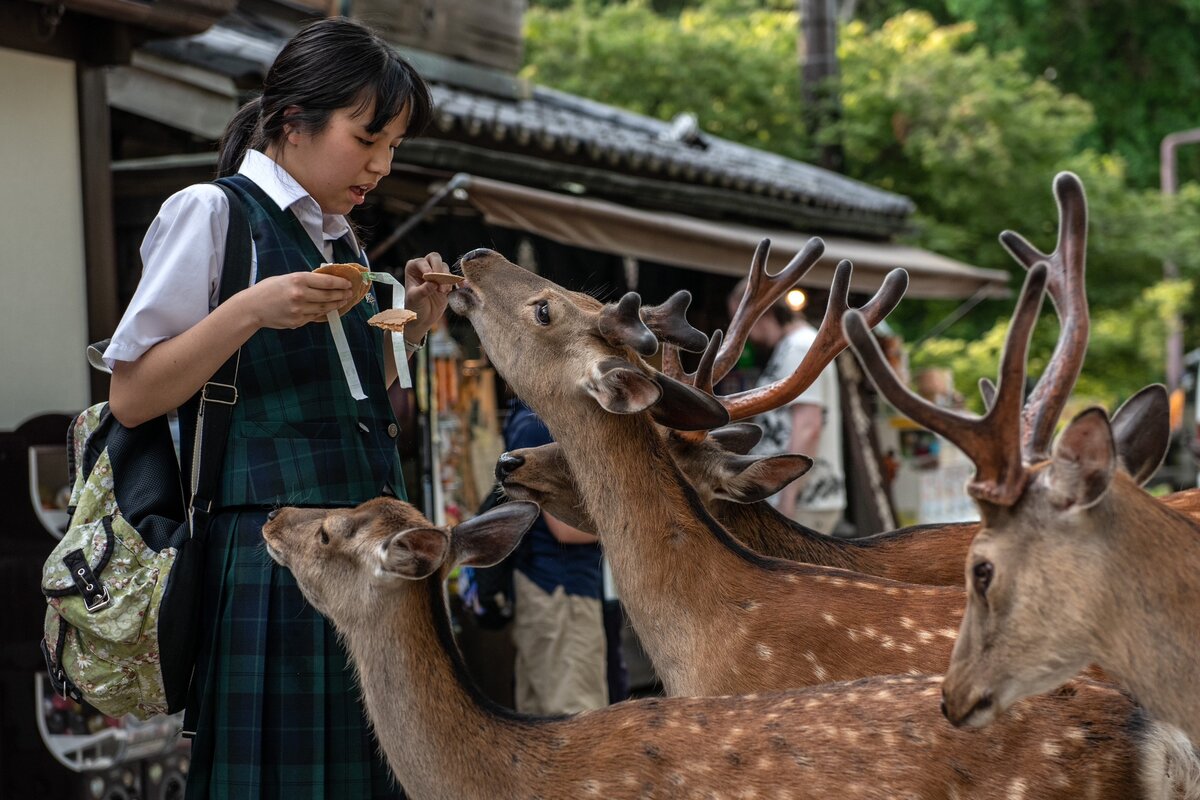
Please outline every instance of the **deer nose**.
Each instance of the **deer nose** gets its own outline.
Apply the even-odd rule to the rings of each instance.
[[[503,481],[517,469],[525,463],[525,458],[505,452],[498,459],[495,469],[495,475],[498,481]]]
[[[476,248],[463,255],[461,259],[463,261],[468,261],[477,258],[483,257],[493,253],[493,251],[487,248]]]
[[[272,520],[276,518],[280,512],[280,509],[277,508],[270,511],[267,516],[267,520]]]

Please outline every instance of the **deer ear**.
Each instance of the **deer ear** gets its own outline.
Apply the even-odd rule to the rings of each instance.
[[[717,399],[688,385],[657,372],[653,379],[661,389],[661,397],[651,409],[655,421],[666,427],[681,431],[710,430],[726,425],[729,421],[729,413]]]
[[[445,532],[436,528],[411,528],[394,534],[384,547],[381,566],[382,571],[410,580],[426,578],[436,572],[446,558],[449,544]]]
[[[450,531],[455,565],[484,567],[497,564],[516,548],[522,537],[540,515],[540,508],[536,503],[521,501],[510,501],[498,505],[484,513],[457,525]]]
[[[1066,428],[1055,445],[1051,465],[1048,472],[1048,479],[1052,500],[1064,509],[1070,507],[1087,508],[1099,501],[1110,485],[1116,469],[1116,455],[1111,426],[1105,412],[1098,408],[1090,408],[1079,414]]]
[[[617,414],[632,414],[645,410],[658,402],[663,392],[655,382],[628,362],[617,359],[608,359],[593,366],[591,373],[583,382],[583,387],[604,410]]]
[[[758,424],[747,422],[736,422],[709,432],[708,437],[714,441],[725,451],[742,455],[746,455],[760,441],[764,431]]]
[[[1152,477],[1166,456],[1170,438],[1170,422],[1169,397],[1163,384],[1153,384],[1144,388],[1126,401],[1113,415],[1111,425],[1117,452],[1124,467],[1140,486]]]
[[[807,456],[796,454],[782,454],[773,456],[759,457],[732,455],[722,463],[733,475],[722,481],[722,485],[714,488],[714,495],[718,498],[744,504],[761,501],[781,490],[785,486],[806,473],[812,466],[813,460]]]

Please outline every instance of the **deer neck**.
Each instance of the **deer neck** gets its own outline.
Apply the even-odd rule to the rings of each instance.
[[[527,791],[513,767],[516,761],[515,745],[520,747],[520,759],[531,760],[548,734],[545,727],[525,721],[483,697],[470,680],[453,639],[443,597],[441,582],[435,577],[405,591],[403,601],[397,604],[395,593],[377,594],[352,626],[339,626],[356,668],[366,710],[389,763],[402,785],[413,797],[486,799],[497,797],[516,797]]]
[[[765,501],[742,503],[718,499],[709,504],[717,521],[730,531],[750,549],[764,555],[812,564],[848,569],[854,568],[857,562],[848,554],[853,545],[820,534],[786,517]]]
[[[1101,666],[1119,676],[1153,714],[1181,726],[1193,737],[1200,736],[1200,694],[1182,688],[1194,686],[1193,672],[1200,657],[1200,621],[1195,612],[1200,593],[1200,526],[1154,499],[1128,481],[1121,482],[1118,495],[1106,503],[1110,518],[1102,526],[1106,569],[1098,584],[1106,587],[1093,634],[1097,642],[1097,653],[1106,654]]]
[[[718,620],[728,605],[722,601],[721,585],[750,569],[746,548],[733,540],[706,511],[694,489],[683,478],[657,428],[647,414],[616,415],[598,411],[580,416],[573,425],[556,427],[550,417],[545,418],[576,479],[584,507],[594,521],[626,611],[670,691],[676,669],[689,669],[698,643],[707,637],[696,620]]]

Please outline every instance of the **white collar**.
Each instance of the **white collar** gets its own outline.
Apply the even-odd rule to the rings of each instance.
[[[338,240],[352,230],[344,215],[324,214],[317,203],[297,181],[279,164],[264,153],[253,149],[248,149],[239,168],[239,173],[249,178],[282,210],[286,210],[299,203],[300,207],[295,212],[302,224],[311,221],[315,223],[319,214],[322,238],[326,240]]]

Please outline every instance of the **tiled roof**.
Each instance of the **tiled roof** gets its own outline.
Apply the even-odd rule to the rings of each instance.
[[[888,236],[902,230],[914,207],[910,200],[815,166],[688,129],[687,119],[666,122],[544,87],[530,87],[503,74],[493,76],[495,85],[519,89],[493,91],[481,69],[464,65],[443,75],[425,69],[424,54],[411,53],[417,66],[431,81],[437,112],[431,136],[555,163],[559,174],[574,167],[594,177],[598,170],[625,184],[643,181],[672,192],[677,211],[691,192],[704,195],[706,213],[752,219],[757,212],[801,228],[825,220],[833,229],[869,236]],[[261,24],[252,25],[234,15],[201,35],[153,42],[144,47],[158,55],[236,78],[244,85],[260,79],[286,39],[283,33]],[[484,75],[485,80],[455,80],[463,74]],[[486,175],[476,163],[474,171]]]

